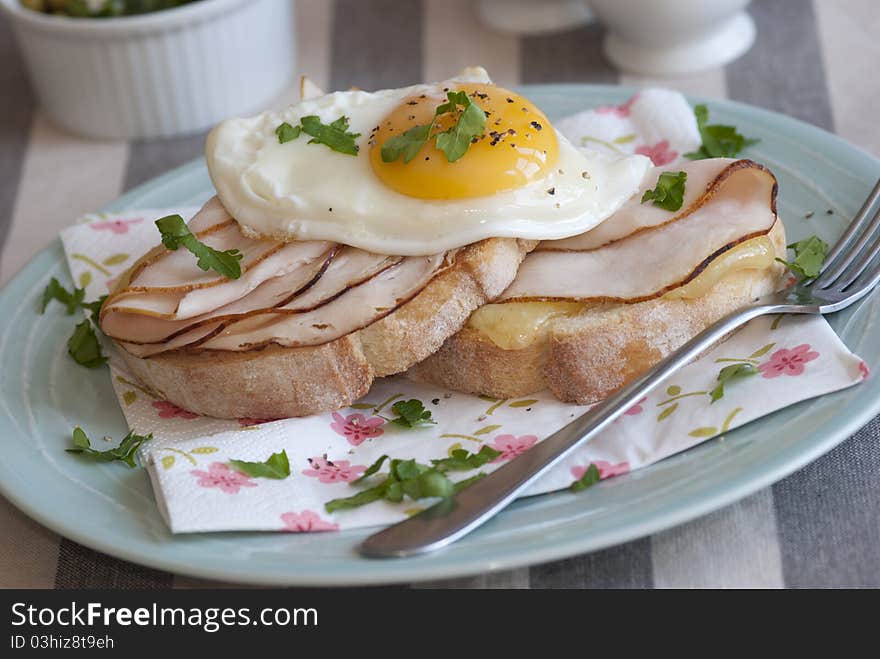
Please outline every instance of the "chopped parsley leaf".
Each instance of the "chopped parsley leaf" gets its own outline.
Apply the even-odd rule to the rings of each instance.
[[[277,479],[283,479],[290,476],[290,469],[288,457],[285,450],[280,451],[282,452],[272,454],[268,459],[262,462],[252,462],[237,460],[229,460],[229,465],[234,469],[249,476],[254,477]]]
[[[328,125],[321,122],[319,116],[311,115],[301,118],[302,131],[313,138],[309,140],[309,144],[316,143],[323,144],[335,151],[350,155],[357,155],[359,149],[354,140],[361,134],[348,132],[349,122],[348,117],[342,116]]]
[[[292,126],[288,122],[284,122],[276,128],[275,132],[280,144],[283,144],[298,138],[302,130],[301,126]]]
[[[40,313],[45,313],[47,307],[52,300],[56,300],[66,307],[66,313],[71,316],[80,306],[84,306],[83,302],[85,291],[83,288],[78,288],[74,287],[73,292],[67,291],[58,281],[55,277],[52,277],[45,289],[42,296]]]
[[[445,131],[438,133],[435,138],[435,146],[446,155],[448,162],[455,162],[465,154],[473,139],[481,135],[485,126],[486,118],[484,111],[468,99],[468,102],[455,124]]]
[[[502,454],[489,446],[483,445],[478,453],[469,453],[464,449],[457,449],[453,450],[450,457],[437,460],[430,460],[433,466],[444,471],[456,471],[474,469],[481,467]]]
[[[404,163],[410,162],[426,142],[432,137],[431,132],[435,125],[437,118],[445,114],[456,113],[461,107],[461,112],[454,123],[448,129],[434,134],[435,146],[445,154],[448,162],[455,162],[463,156],[474,139],[482,134],[486,123],[486,113],[470,99],[464,91],[447,91],[447,101],[437,107],[431,123],[410,128],[401,135],[390,138],[382,145],[381,154],[383,162],[392,162],[403,156]]]
[[[107,359],[102,353],[100,344],[93,328],[89,320],[84,320],[76,326],[73,334],[68,341],[68,353],[77,363],[88,368],[96,368],[106,363]]]
[[[677,172],[663,172],[659,177],[656,187],[652,190],[646,190],[641,199],[641,204],[651,200],[654,205],[665,210],[672,211],[677,211],[682,207],[687,177],[686,172],[681,171]]]
[[[74,288],[72,292],[67,291],[53,276],[42,295],[40,313],[44,313],[49,303],[54,299],[65,306],[67,315],[72,315],[79,307],[91,311],[91,324],[88,319],[76,325],[73,335],[67,341],[69,355],[79,364],[91,368],[99,367],[107,361],[102,353],[100,343],[93,327],[99,327],[98,318],[101,307],[106,299],[106,294],[93,302],[83,302],[85,292],[83,288]]]
[[[794,251],[795,257],[791,262],[778,258],[776,260],[786,265],[789,269],[805,278],[813,278],[818,276],[824,263],[829,247],[825,241],[815,235],[787,246]]]
[[[365,470],[366,471],[357,479],[351,482],[353,484],[357,484],[363,481],[374,474],[379,471],[383,464],[390,457],[387,455],[383,455]]]
[[[717,378],[718,384],[710,393],[711,403],[715,402],[723,397],[725,385],[740,379],[757,374],[758,370],[753,364],[747,363],[739,363],[737,364],[732,364],[721,369]]]
[[[462,449],[455,449],[449,458],[431,461],[432,465],[421,464],[412,459],[405,460],[391,459],[389,465],[389,472],[383,481],[349,497],[331,500],[325,504],[326,512],[332,512],[356,508],[380,500],[392,502],[400,502],[406,497],[415,500],[426,498],[448,497],[483,477],[482,473],[455,483],[446,476],[446,472],[469,470],[483,465],[498,456],[499,452],[484,445],[478,453],[470,453]],[[389,458],[384,454],[368,468],[360,478],[351,483],[358,484],[376,473]]]
[[[82,308],[88,309],[91,313],[91,319],[95,326],[99,328],[99,317],[101,308],[109,295],[101,295],[97,300],[90,302],[81,304]]]
[[[391,410],[398,416],[390,421],[392,423],[400,427],[407,428],[413,428],[421,425],[437,423],[432,418],[432,412],[425,409],[422,403],[416,399],[411,399],[406,401],[399,401],[393,404]]]
[[[337,152],[357,156],[359,148],[355,140],[361,133],[348,133],[349,121],[347,116],[342,116],[329,124],[324,124],[317,115],[310,115],[301,118],[300,124],[293,126],[287,122],[283,122],[276,128],[275,132],[280,144],[297,139],[303,133],[310,136],[309,144],[322,144]]]
[[[752,138],[747,138],[737,132],[734,126],[716,124],[708,125],[708,109],[706,105],[700,104],[693,108],[702,142],[701,146],[697,151],[684,154],[686,158],[693,160],[720,157],[734,157],[747,147],[759,142],[760,140]]]
[[[383,145],[381,150],[381,154],[383,162],[392,162],[403,156],[403,163],[408,163],[414,158],[422,147],[427,142],[433,124],[427,124],[416,126],[407,130],[403,134],[389,138]]]
[[[138,450],[143,443],[152,439],[152,434],[143,436],[130,432],[126,435],[117,447],[102,452],[92,448],[88,437],[80,427],[75,427],[72,437],[73,447],[66,449],[67,452],[81,454],[93,460],[100,462],[122,461],[131,468],[136,467],[135,456]]]
[[[599,482],[601,479],[600,473],[597,466],[593,463],[591,463],[581,478],[576,481],[569,487],[572,492],[579,492],[586,489]]]
[[[238,249],[232,249],[220,252],[201,242],[191,232],[186,223],[180,215],[174,214],[158,219],[155,223],[161,234],[163,244],[170,250],[176,251],[181,245],[198,258],[197,265],[202,270],[213,270],[219,274],[230,279],[238,279],[241,275],[241,268],[239,262],[243,256]]]

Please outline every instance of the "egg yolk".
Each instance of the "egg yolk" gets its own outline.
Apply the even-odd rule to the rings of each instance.
[[[383,119],[369,137],[370,158],[373,171],[386,186],[408,196],[426,199],[458,199],[484,196],[520,187],[543,177],[548,170],[554,167],[558,158],[558,144],[555,131],[546,116],[529,101],[514,92],[489,84],[460,84],[454,89],[437,90],[437,94],[426,94],[408,98]],[[445,153],[436,148],[433,135],[455,126],[462,109],[434,118],[436,108],[446,101],[446,91],[466,91],[470,100],[486,113],[486,121],[482,135],[474,139],[463,156],[454,162],[449,162]],[[381,155],[382,147],[387,140],[419,125],[426,125],[434,121],[430,137],[410,162],[405,163],[402,156],[392,162],[384,162]]]

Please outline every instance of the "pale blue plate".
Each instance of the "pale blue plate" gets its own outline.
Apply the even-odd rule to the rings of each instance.
[[[93,435],[122,436],[126,429],[105,370],[90,371],[74,365],[65,354],[72,320],[60,313],[35,314],[36,300],[51,275],[70,283],[57,241],[22,270],[0,296],[0,455],[0,490],[16,505],[42,524],[80,543],[121,558],[161,569],[223,580],[270,584],[330,585],[400,582],[465,575],[548,561],[598,549],[659,531],[722,507],[780,479],[831,449],[880,411],[880,378],[871,378],[861,386],[792,407],[659,464],[600,484],[581,494],[555,493],[519,501],[478,531],[444,551],[413,559],[370,561],[357,557],[352,548],[369,530],[319,534],[276,534],[232,533],[172,536],[159,517],[145,472],[118,464],[92,465],[64,452],[74,425],[87,426]],[[709,101],[712,120],[735,124],[746,134],[763,140],[746,155],[770,166],[780,180],[780,210],[790,237],[797,239],[816,233],[833,241],[880,175],[880,162],[841,139],[789,118],[729,101]],[[127,193],[108,209],[186,206],[201,202],[212,193],[204,163],[198,160]],[[602,103],[622,102],[633,90],[593,86],[537,86],[524,91],[554,119]],[[830,319],[844,341],[876,370],[880,362],[877,296]]]

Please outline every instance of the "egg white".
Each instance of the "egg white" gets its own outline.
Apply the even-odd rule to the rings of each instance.
[[[461,82],[491,82],[484,69],[474,68],[442,83],[373,92],[357,91],[338,92],[300,102],[281,111],[269,111],[254,117],[230,119],[219,124],[208,136],[206,154],[210,175],[222,203],[247,232],[284,240],[331,240],[382,254],[407,255],[431,254],[469,244],[488,237],[511,237],[542,240],[564,238],[587,231],[613,213],[638,187],[651,162],[643,156],[617,158],[577,149],[558,132],[559,160],[546,176],[520,188],[474,198],[446,200],[428,200],[406,196],[385,186],[373,172],[368,154],[370,133],[381,120],[408,97],[437,91]],[[274,130],[284,121],[296,126],[302,117],[316,114],[326,124],[346,115],[350,122],[349,132],[362,134],[356,139],[361,151],[355,156],[338,153],[321,144],[309,144],[307,135],[280,145]]]

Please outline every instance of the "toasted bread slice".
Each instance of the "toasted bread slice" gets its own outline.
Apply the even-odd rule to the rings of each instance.
[[[437,350],[445,340],[460,330],[474,310],[498,296],[512,281],[525,254],[535,246],[535,242],[513,239],[487,239],[458,250],[453,264],[437,275],[414,297],[389,314],[361,329],[321,345],[297,347],[270,346],[246,351],[171,351],[145,358],[136,357],[120,347],[122,358],[134,375],[158,395],[190,411],[220,418],[252,418],[271,419],[314,414],[344,407],[367,393],[374,378],[404,371]]]
[[[785,272],[783,264],[775,263],[767,268],[734,271],[717,282],[706,294],[690,299],[673,299],[667,296],[636,303],[602,303],[589,306],[579,313],[551,318],[544,329],[546,337],[520,349],[503,349],[477,328],[469,326],[448,340],[439,351],[408,371],[409,378],[461,391],[501,398],[518,397],[548,388],[560,400],[581,404],[590,404],[602,399],[633,380],[715,321],[761,296],[779,289]],[[781,221],[777,221],[768,235],[779,257],[785,256],[785,234]]]

